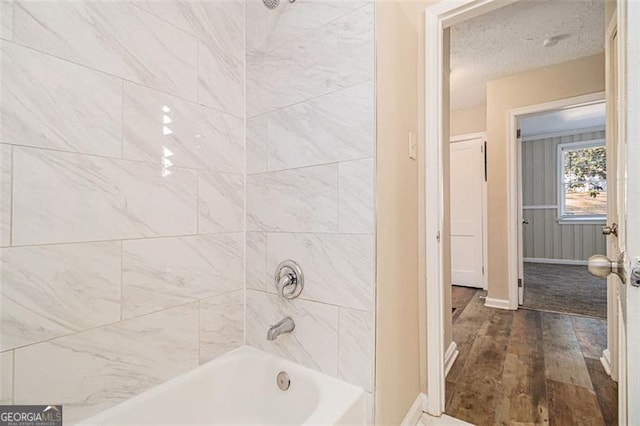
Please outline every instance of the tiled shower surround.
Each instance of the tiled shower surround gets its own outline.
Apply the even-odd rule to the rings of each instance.
[[[373,3],[319,0],[282,1],[279,9],[268,11],[259,0],[120,2],[29,2],[1,0],[2,91],[0,149],[1,172],[0,403],[63,403],[69,424],[121,401],[245,343],[267,350],[373,391],[375,268],[373,188],[374,166]],[[287,302],[276,295],[272,278],[277,264],[288,257],[300,262],[307,283],[301,298]],[[287,314],[296,320],[296,332],[267,343],[266,329]]]
[[[285,1],[274,11],[267,10],[260,1],[247,2],[247,224],[246,337],[247,343],[373,391],[375,279],[374,197],[375,135],[374,60],[374,6],[369,2],[298,0],[293,5]],[[305,288],[299,299],[287,302],[276,293],[273,277],[278,262],[290,258],[299,262],[305,275]],[[289,314],[296,322],[295,332],[270,343],[265,338],[265,325],[274,323]]]

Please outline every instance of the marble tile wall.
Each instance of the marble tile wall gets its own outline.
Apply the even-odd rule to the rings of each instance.
[[[1,0],[0,44],[2,63],[0,118],[0,403],[64,403],[67,422],[79,420],[192,368],[244,343],[245,159],[245,4],[238,0],[195,2],[164,1],[160,2],[37,2]]]
[[[247,343],[293,360],[362,387],[368,392],[373,392],[375,289],[374,187],[375,145],[374,41],[373,3],[368,1],[307,0],[290,4],[284,0],[276,10],[267,10],[260,0],[247,0],[247,138],[246,333]],[[298,261],[305,273],[305,288],[299,299],[286,301],[276,293],[273,277],[277,263],[288,258]],[[295,331],[271,343],[266,340],[267,327],[289,314],[296,323]]]

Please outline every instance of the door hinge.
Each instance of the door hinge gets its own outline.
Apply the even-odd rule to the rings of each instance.
[[[523,281],[520,277],[518,280],[518,287],[521,288],[523,287]]]
[[[517,138],[521,138],[521,129],[517,129]]]
[[[487,143],[485,140],[483,145],[484,149],[483,151],[484,155],[484,181],[487,182],[487,172],[488,174],[487,167]]]
[[[438,231],[436,235],[436,238],[437,242],[440,242],[440,231]]]
[[[482,273],[484,276],[485,272],[485,269],[483,265],[482,269]]]

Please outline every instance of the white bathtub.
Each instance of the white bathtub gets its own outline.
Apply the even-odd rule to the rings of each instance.
[[[267,353],[246,346],[237,349],[200,367],[83,421],[81,425],[139,425],[143,424],[166,425],[244,424],[257,425],[363,425],[365,421],[365,397],[362,389]],[[291,383],[287,391],[279,390],[275,378],[281,370],[288,373]]]

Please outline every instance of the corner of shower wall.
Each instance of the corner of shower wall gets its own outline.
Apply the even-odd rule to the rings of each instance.
[[[270,10],[259,0],[246,0],[246,270],[246,343],[362,387],[369,394],[370,422],[373,414],[375,310],[375,92],[374,69],[374,3],[369,1],[298,1],[292,4],[282,1],[277,8]],[[285,259],[293,259],[301,265],[305,276],[305,289],[298,299],[287,301],[277,294],[273,280],[276,266]],[[296,321],[296,331],[273,342],[266,341],[267,328],[287,315]]]

